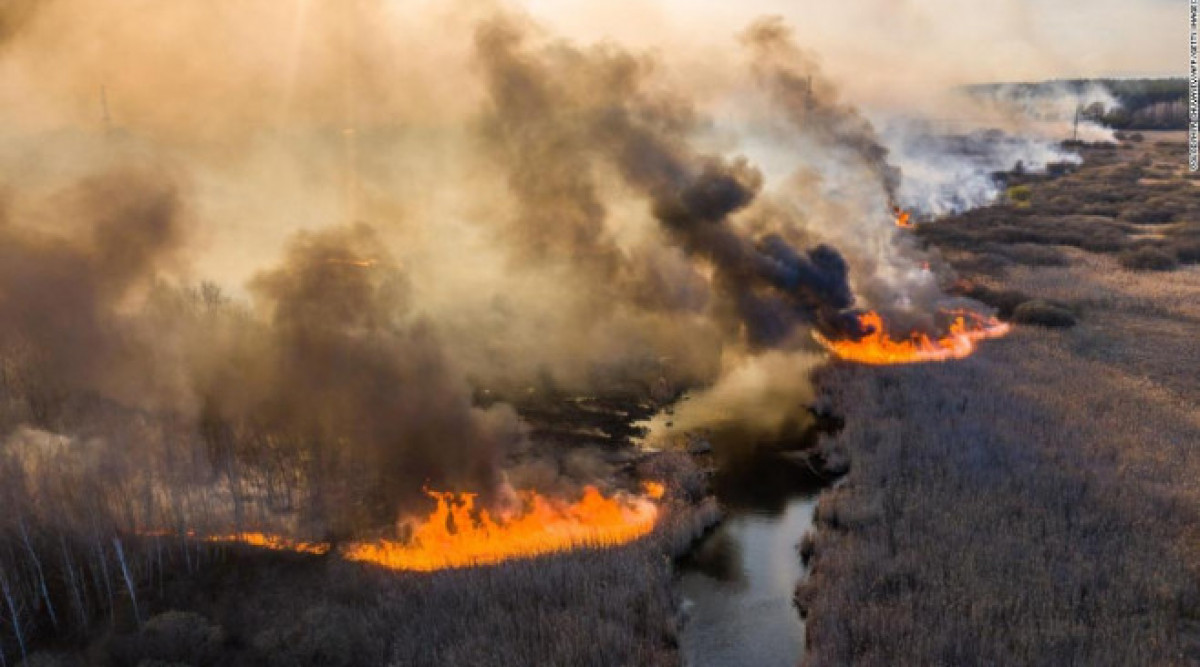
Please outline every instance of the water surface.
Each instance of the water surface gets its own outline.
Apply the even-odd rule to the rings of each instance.
[[[796,667],[804,652],[804,625],[792,601],[795,586],[805,575],[796,549],[802,535],[810,528],[821,481],[795,460],[777,452],[756,455],[750,460],[722,464],[714,481],[715,492],[727,511],[725,520],[698,544],[695,550],[681,562],[678,588],[687,619],[681,634],[681,650],[687,667]]]

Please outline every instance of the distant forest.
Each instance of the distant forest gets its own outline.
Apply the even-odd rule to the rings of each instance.
[[[1101,103],[1093,103],[1083,108],[1081,116],[1120,130],[1182,130],[1187,128],[1188,112],[1187,98],[1188,86],[1186,77],[1172,78],[1112,79],[1081,79],[1061,80],[1038,83],[986,84],[966,87],[969,93],[991,95],[1003,92],[1003,96],[1012,98],[1023,97],[1053,96],[1073,92],[1083,94],[1094,86],[1100,86],[1108,90],[1119,103],[1118,108],[1105,108]]]

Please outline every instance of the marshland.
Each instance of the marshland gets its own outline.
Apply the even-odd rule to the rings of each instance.
[[[1165,2],[930,4],[631,1],[601,3],[266,0],[198,2],[13,0],[0,6],[0,665],[630,665],[1180,665],[1200,662],[1200,416],[1197,398],[1200,183],[1188,169],[1186,82],[1163,32],[1184,24]]]

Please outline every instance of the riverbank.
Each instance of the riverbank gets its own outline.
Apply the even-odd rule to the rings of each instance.
[[[797,603],[808,613],[809,665],[1067,665],[1195,664],[1200,661],[1200,381],[1200,269],[1186,252],[1200,229],[1197,190],[1172,164],[1180,148],[1149,135],[1140,145],[1091,153],[1082,168],[1067,177],[1024,183],[1023,199],[932,224],[922,235],[942,249],[974,293],[997,301],[1042,302],[1004,313],[1025,325],[959,363],[866,368],[837,362],[817,374],[818,387],[847,424],[834,441],[849,453],[852,468],[844,483],[820,496],[810,580],[797,591]],[[1145,273],[1136,256],[1164,255],[1166,272]],[[1066,318],[1041,317],[1050,309],[1066,312]],[[1089,216],[1074,215],[1085,205],[1094,207]]]

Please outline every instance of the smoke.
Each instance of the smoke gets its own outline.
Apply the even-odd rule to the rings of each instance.
[[[656,49],[637,49],[616,38],[565,39],[518,11],[485,3],[161,2],[155,1],[6,3],[0,15],[0,175],[7,188],[0,225],[0,339],[5,353],[3,433],[24,433],[5,447],[29,447],[29,425],[80,445],[46,451],[104,451],[115,487],[137,480],[150,504],[129,525],[244,525],[259,522],[341,534],[368,531],[421,508],[422,487],[477,491],[499,503],[511,482],[558,488],[607,474],[592,455],[551,452],[540,462],[513,407],[485,396],[534,400],[560,392],[637,391],[661,400],[702,385],[678,421],[697,428],[737,422],[777,434],[806,396],[812,329],[832,338],[858,336],[857,308],[875,308],[927,329],[942,294],[926,254],[894,228],[887,205],[897,201],[934,214],[979,205],[995,194],[978,176],[1020,158],[1030,168],[1060,157],[1040,144],[981,135],[987,156],[893,120],[898,110],[862,107],[860,82],[845,75],[848,61],[812,48],[811,25],[788,29],[782,20],[695,20],[721,35],[711,42],[666,26]]]
[[[797,46],[781,16],[758,20],[743,34],[742,39],[752,53],[754,71],[777,105],[781,106],[796,130],[808,137],[816,139],[823,151],[849,151],[877,178],[889,201],[894,202],[900,181],[900,170],[888,162],[888,150],[881,142],[874,128],[857,109],[839,101],[836,88],[823,76],[815,59]]]
[[[43,3],[38,0],[14,0],[5,4],[0,10],[0,48],[25,28]]]
[[[969,87],[963,92],[968,104],[975,105],[974,115],[990,120],[995,126],[1029,135],[1064,138],[1070,137],[1085,141],[1113,141],[1113,131],[1099,124],[1094,118],[1120,107],[1120,103],[1105,86],[1092,82],[1077,84],[1058,81],[1038,84],[1016,84],[982,85]]]
[[[557,238],[576,242],[598,237],[603,213],[585,176],[594,168],[613,168],[626,187],[644,198],[666,241],[712,269],[711,288],[720,302],[713,307],[716,317],[724,319],[724,328],[753,347],[776,345],[788,339],[798,324],[809,323],[840,333],[854,321],[843,313],[853,302],[846,263],[834,248],[824,245],[799,250],[777,235],[752,236],[737,228],[731,218],[753,204],[763,185],[762,174],[745,160],[698,152],[688,144],[698,122],[687,104],[649,90],[650,64],[606,45],[586,53],[561,42],[537,51],[526,46],[522,29],[513,21],[499,21],[483,26],[477,39],[481,62],[486,63],[490,97],[496,112],[497,125],[520,137],[537,136],[533,144],[521,146],[544,159],[538,166],[557,175],[541,177],[531,189],[525,180],[517,180],[517,192],[542,213],[563,212],[553,218]],[[616,256],[611,246],[589,246],[585,262],[608,262]],[[537,133],[513,125],[512,119],[537,118]],[[536,231],[544,229],[537,216],[521,218]],[[568,159],[544,149],[542,141],[568,153]],[[549,198],[545,189],[562,198],[545,207],[537,206]],[[594,167],[582,161],[592,156],[602,163]],[[602,275],[611,279],[615,269],[601,267]],[[671,303],[645,304],[672,307]]]
[[[1001,194],[997,173],[1018,170],[1033,173],[1044,171],[1051,164],[1078,164],[1081,157],[1060,145],[1063,140],[1077,138],[1081,141],[1113,141],[1113,130],[1100,125],[1095,119],[1120,105],[1102,84],[1052,82],[1039,84],[1001,84],[968,86],[945,100],[942,119],[882,115],[882,138],[905,173],[897,198],[902,205],[924,216],[939,217],[990,204]]]
[[[814,398],[810,375],[825,359],[814,353],[772,350],[759,355],[734,357],[718,380],[710,387],[677,404],[668,421],[660,420],[652,421],[644,440],[650,446],[668,446],[674,442],[700,433],[726,448],[732,443],[750,441],[783,442],[800,435],[810,423],[804,408]]]
[[[260,309],[269,314],[272,348],[265,365],[266,378],[236,405],[220,405],[233,393],[218,385],[209,399],[238,419],[265,422],[271,430],[304,434],[334,449],[318,454],[324,465],[350,470],[335,491],[366,511],[377,526],[419,498],[422,485],[451,490],[474,490],[487,494],[497,491],[501,460],[521,436],[514,412],[503,404],[486,410],[473,407],[471,389],[446,354],[431,326],[412,314],[407,280],[370,228],[362,225],[302,235],[292,242],[282,264],[259,275],[250,285]]]
[[[500,463],[522,441],[521,429],[510,407],[474,408],[471,388],[442,346],[432,326],[412,312],[408,279],[369,226],[336,227],[295,237],[281,263],[252,280],[253,311],[228,301],[214,285],[192,293],[162,284],[169,265],[178,263],[189,234],[185,200],[165,173],[123,168],[90,176],[27,209],[49,218],[40,227],[61,227],[58,233],[40,232],[0,217],[0,347],[5,353],[4,383],[7,416],[43,427],[104,434],[109,448],[127,446],[113,429],[93,420],[104,410],[151,410],[193,420],[214,467],[224,468],[234,495],[254,496],[235,471],[234,459],[264,457],[262,446],[301,465],[304,481],[291,491],[305,498],[302,520],[326,530],[342,531],[385,523],[420,499],[422,486],[496,494],[501,491]]]
[[[905,207],[924,217],[940,217],[991,204],[997,201],[1002,192],[998,173],[1019,170],[1031,173],[1042,172],[1052,164],[1078,164],[1082,159],[1055,141],[1032,134],[1015,134],[996,129],[960,129],[957,133],[947,134],[920,120],[898,119],[885,126],[884,134],[897,160],[904,165],[905,177],[898,193],[898,201]]]
[[[176,259],[186,237],[180,193],[163,173],[137,168],[123,168],[90,177],[56,192],[50,209],[40,213],[56,217],[37,230],[14,222],[11,202],[0,213],[0,323],[0,346],[10,355],[24,359],[32,371],[70,391],[106,392],[131,399],[138,376],[146,372],[134,341],[122,330],[118,312],[137,290],[146,288],[163,265]]]

